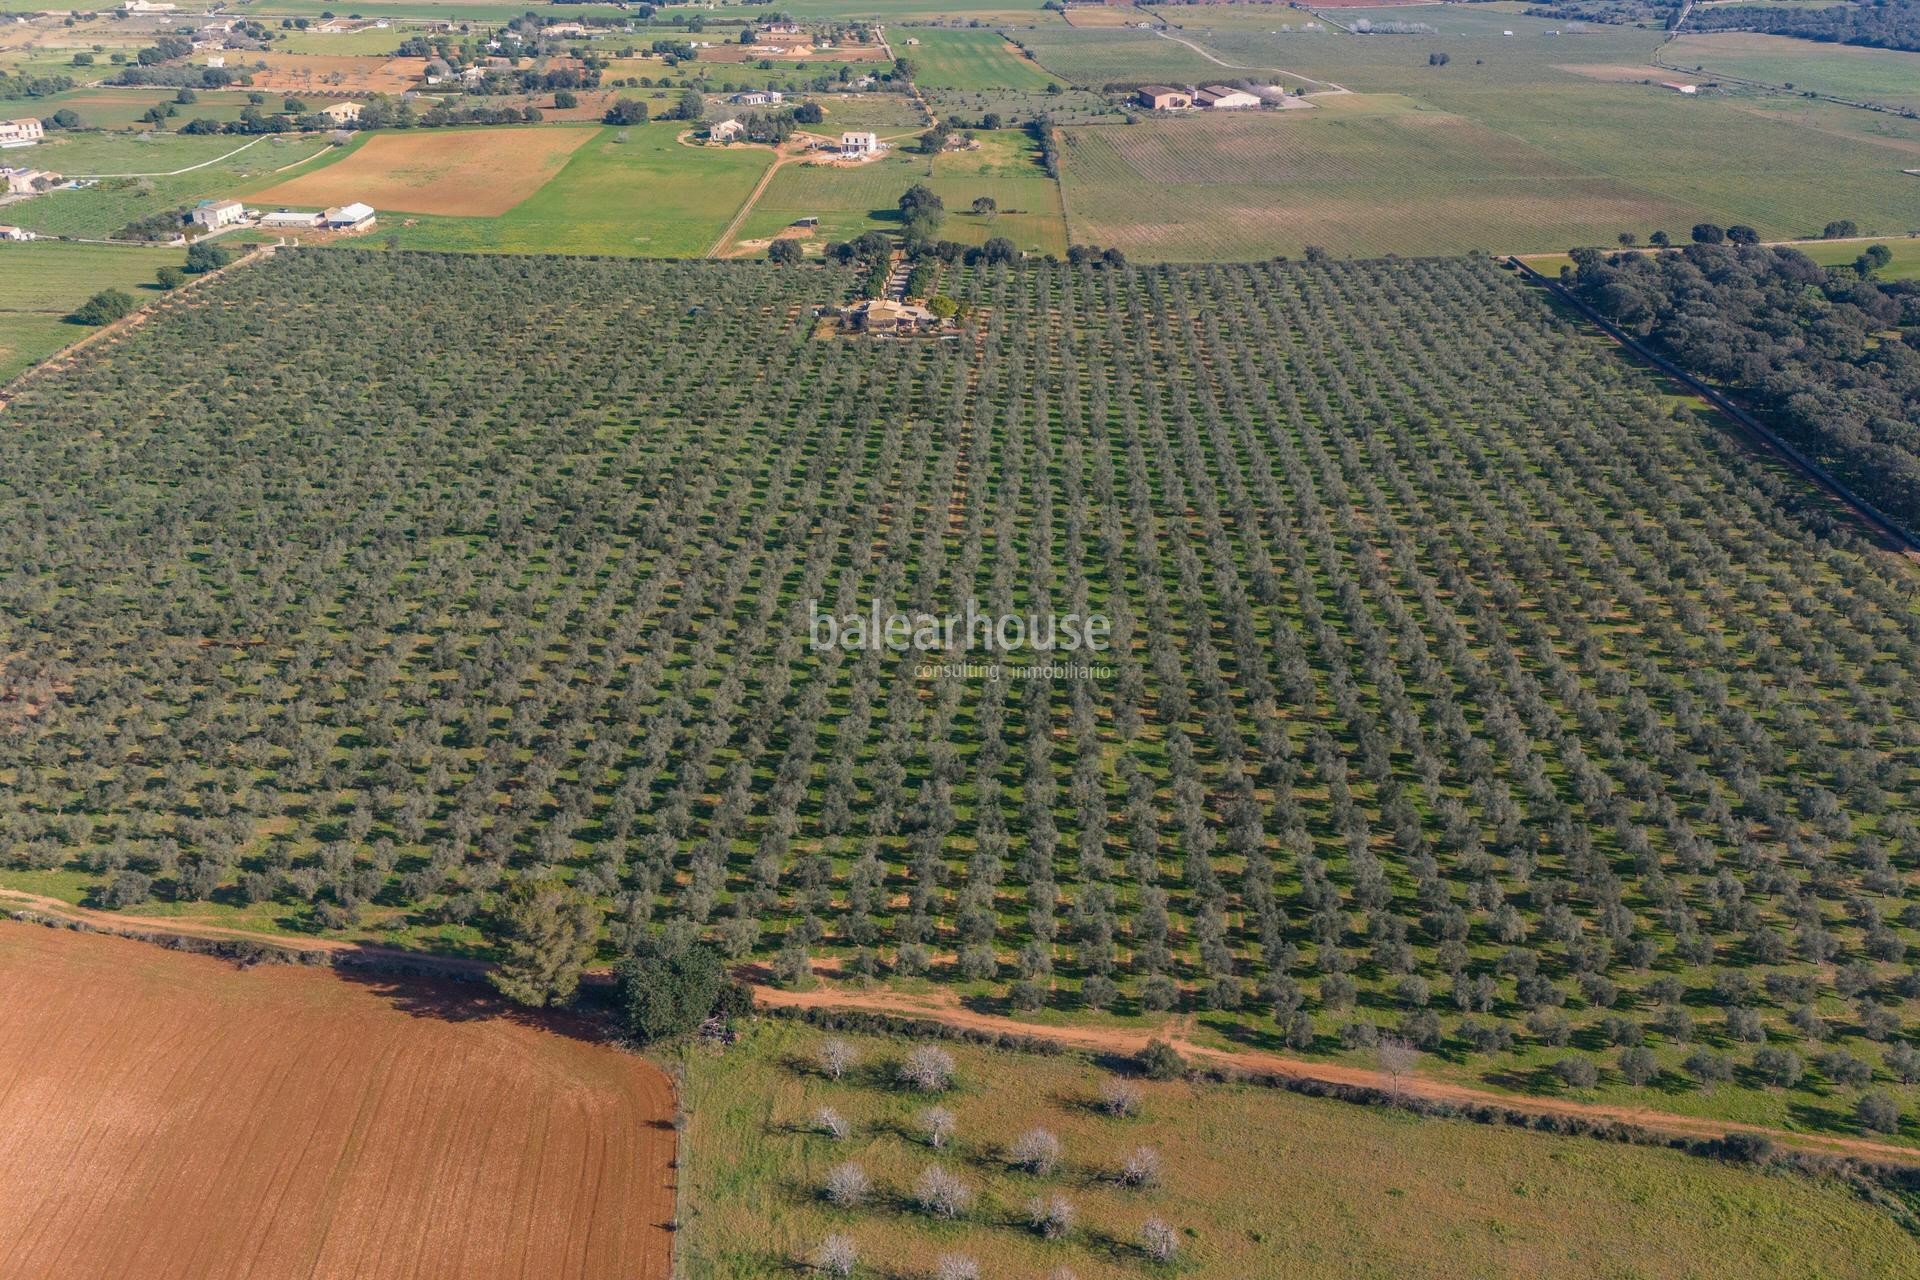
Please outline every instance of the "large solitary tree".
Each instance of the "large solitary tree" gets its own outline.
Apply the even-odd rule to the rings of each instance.
[[[498,912],[505,956],[488,980],[503,994],[516,1002],[537,1007],[568,1002],[576,991],[583,968],[592,957],[599,930],[601,911],[579,891],[556,879],[521,878],[505,893]]]

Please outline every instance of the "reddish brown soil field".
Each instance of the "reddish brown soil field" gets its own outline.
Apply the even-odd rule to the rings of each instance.
[[[434,215],[493,217],[511,210],[557,174],[574,151],[597,134],[593,129],[493,126],[483,135],[466,130],[376,134],[336,163],[297,176],[253,197],[263,206],[318,207],[364,201],[383,214],[393,211]]]
[[[671,1083],[646,1061],[477,1004],[471,989],[274,966],[251,969],[115,938],[0,921],[0,1277],[297,1278],[312,1280],[664,1279],[670,1274],[675,1140]]]

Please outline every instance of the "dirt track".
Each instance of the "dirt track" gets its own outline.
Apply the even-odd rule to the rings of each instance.
[[[1089,1051],[1118,1054],[1135,1054],[1152,1039],[1164,1039],[1191,1061],[1238,1070],[1386,1090],[1395,1086],[1385,1073],[1344,1064],[1305,1060],[1256,1050],[1226,1051],[1196,1044],[1187,1036],[1191,1020],[1173,1019],[1151,1031],[1029,1023],[967,1009],[953,1000],[923,997],[882,990],[861,991],[838,988],[791,991],[761,985],[755,990],[759,1003],[772,1007],[858,1010],[928,1020],[989,1033],[1030,1036]],[[1763,1133],[1781,1145],[1874,1161],[1920,1164],[1920,1151],[1865,1139],[1784,1131],[1673,1114],[1652,1109],[1609,1106],[1566,1099],[1501,1093],[1420,1077],[1402,1077],[1397,1088],[1406,1095],[1468,1105],[1495,1105],[1532,1114],[1554,1114],[1617,1121],[1664,1133],[1717,1139],[1732,1130]]]
[[[1191,1060],[1243,1071],[1379,1089],[1392,1089],[1392,1082],[1381,1072],[1343,1064],[1294,1058],[1257,1050],[1227,1051],[1196,1044],[1189,1038],[1187,1020],[1174,1019],[1151,1031],[1037,1024],[966,1009],[949,992],[933,996],[831,985],[798,992],[772,987],[763,966],[736,967],[735,975],[754,984],[757,1002],[769,1007],[853,1010],[929,1020],[996,1034],[1030,1036],[1093,1052],[1135,1054],[1152,1038],[1166,1039]],[[1673,1135],[1714,1138],[1735,1130],[1764,1134],[1783,1146],[1868,1160],[1920,1165],[1920,1150],[1862,1138],[1781,1130],[1686,1116],[1653,1109],[1611,1106],[1561,1098],[1506,1093],[1414,1076],[1400,1080],[1400,1091],[1413,1096],[1468,1105],[1496,1105],[1533,1114],[1552,1114],[1618,1121]],[[81,908],[40,896],[0,888],[0,908],[27,907],[111,931],[166,932],[201,938],[246,939],[301,950],[395,958],[466,977],[486,970],[484,962],[322,939],[289,938],[159,918],[131,917]],[[835,976],[832,965],[815,964],[815,972],[828,980]]]
[[[479,1002],[472,986],[282,966],[250,969],[115,938],[0,921],[0,1116],[0,1276],[139,1276],[146,1280],[237,1280],[266,1277],[318,1280],[665,1280],[670,1274],[676,1174],[673,1086],[652,1064],[567,1033],[561,1024]]]

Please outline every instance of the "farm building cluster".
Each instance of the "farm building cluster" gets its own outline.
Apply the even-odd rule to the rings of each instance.
[[[1145,85],[1135,90],[1135,99],[1139,104],[1152,110],[1163,111],[1199,109],[1212,110],[1234,110],[1256,108],[1262,105],[1264,99],[1259,93],[1224,85],[1208,85],[1195,89],[1158,85]]]

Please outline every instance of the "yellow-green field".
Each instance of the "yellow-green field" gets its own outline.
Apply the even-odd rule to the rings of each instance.
[[[93,331],[88,328],[67,323],[64,317],[95,292],[112,287],[127,290],[144,302],[157,296],[156,271],[163,266],[178,266],[185,260],[182,250],[67,244],[49,241],[21,243],[0,242],[0,382],[9,379],[37,361]]]
[[[1790,1174],[1737,1168],[1678,1153],[1438,1120],[1254,1088],[1142,1082],[1143,1110],[1133,1119],[1110,1119],[1096,1106],[1107,1074],[1079,1057],[1038,1057],[947,1043],[959,1069],[959,1088],[938,1100],[901,1093],[887,1082],[892,1069],[918,1042],[851,1036],[860,1060],[842,1083],[828,1080],[812,1065],[823,1033],[793,1023],[765,1022],[724,1053],[704,1046],[686,1051],[683,1105],[690,1115],[682,1173],[681,1267],[690,1280],[739,1280],[783,1276],[832,1232],[854,1239],[867,1274],[923,1276],[945,1252],[972,1254],[986,1275],[1043,1276],[1065,1266],[1081,1277],[1177,1275],[1194,1280],[1474,1277],[1773,1277],[1879,1277],[1915,1274],[1920,1248],[1900,1227],[1842,1187]],[[961,1222],[935,1222],[912,1207],[909,1192],[927,1165],[948,1167],[975,1191],[975,1207]],[[1009,1168],[1004,1151],[1024,1132],[1037,1126],[1057,1135],[1064,1151],[1058,1172],[1044,1178]],[[834,1209],[820,1195],[828,1169],[848,1160],[861,1166],[875,1188],[863,1208]],[[1078,1212],[1067,1239],[1047,1242],[1022,1223],[1033,1196],[1063,1194]],[[1143,1222],[1156,1216],[1175,1228],[1181,1253],[1172,1269],[1153,1267],[1137,1248]],[[1158,1187],[1126,1190],[1111,1175],[1142,1144],[1159,1151],[1163,1170]],[[957,1117],[955,1140],[938,1153],[921,1141],[918,1116],[934,1100]],[[851,1133],[838,1142],[813,1130],[821,1106],[840,1113]]]

